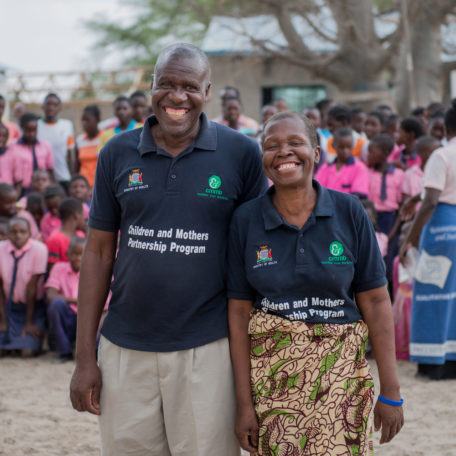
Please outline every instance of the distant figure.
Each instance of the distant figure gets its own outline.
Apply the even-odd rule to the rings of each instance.
[[[227,85],[220,95],[222,115],[212,120],[220,124],[228,126],[233,125],[237,126],[236,130],[251,136],[255,136],[259,129],[259,124],[253,119],[241,113],[242,105],[239,91],[235,88]]]
[[[66,195],[64,189],[59,185],[52,185],[47,187],[43,193],[46,212],[41,221],[40,226],[41,233],[43,241],[46,242],[50,235],[61,227],[61,221],[59,215],[59,207]]]
[[[420,137],[424,135],[424,130],[420,121],[412,117],[404,118],[400,123],[398,143],[404,147],[400,150],[395,150],[388,159],[388,161],[397,167],[404,170],[413,165],[420,164],[421,160],[416,151],[416,142]]]
[[[444,115],[437,114],[429,120],[428,127],[429,134],[433,137],[443,145],[447,144],[446,136],[446,132],[444,119]]]
[[[278,112],[284,112],[289,111],[289,108],[286,102],[283,98],[280,98],[276,100],[275,99],[274,106],[277,108]]]
[[[130,96],[130,100],[132,107],[132,117],[137,123],[144,124],[145,119],[149,116],[149,106],[148,99],[146,95],[143,91],[138,91],[133,92]]]
[[[18,127],[15,123],[7,121],[3,118],[4,113],[6,106],[6,102],[5,98],[1,95],[0,96],[0,124],[1,124],[5,125],[8,130],[9,134],[8,137],[8,144],[12,143],[18,140],[20,136],[20,131]]]
[[[74,145],[75,147],[74,134],[74,128],[72,122],[66,119],[60,119],[59,115],[62,108],[62,103],[60,97],[54,93],[49,93],[45,98],[42,107],[44,114],[44,119],[38,120],[38,139],[41,141],[47,141],[51,146],[54,159],[54,173],[56,181],[66,188],[70,179],[71,175],[75,168]]]
[[[100,111],[97,105],[89,105],[84,108],[81,120],[83,131],[76,139],[77,155],[79,167],[79,173],[85,177],[89,183],[90,186],[93,187],[98,156],[98,151],[100,147],[101,133],[98,126],[100,119]]]
[[[360,108],[353,108],[351,114],[351,127],[354,131],[363,136],[364,134],[365,128],[365,124],[367,116],[365,112]]]

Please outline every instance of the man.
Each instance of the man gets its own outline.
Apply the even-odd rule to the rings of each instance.
[[[238,205],[259,195],[265,186],[259,152],[255,142],[233,130],[208,121],[203,111],[210,89],[210,69],[206,55],[193,45],[177,44],[163,50],[157,60],[152,90],[152,107],[155,114],[147,119],[144,127],[115,136],[100,153],[89,223],[90,229],[82,265],[79,293],[76,367],[71,386],[71,397],[74,408],[100,415],[103,455],[168,456],[232,456],[240,454],[234,434],[234,404],[231,365],[227,337],[226,296],[224,280],[227,232],[232,213]],[[113,276],[111,307],[103,325],[99,351],[99,368],[95,356],[95,342],[98,324]],[[117,235],[120,231],[120,241],[117,254]]]
[[[62,109],[62,103],[60,97],[54,93],[49,93],[45,98],[42,107],[44,118],[38,120],[38,141],[46,141],[51,145],[54,161],[54,172],[55,178],[63,187],[67,188],[71,177],[71,173],[75,170],[74,137],[74,130],[72,122],[70,120],[58,118]]]
[[[242,104],[239,90],[235,87],[227,86],[220,92],[220,98],[222,115],[212,120],[220,124],[232,127],[232,119],[233,115],[231,111],[237,110],[236,119],[236,128],[237,130],[249,135],[255,135],[259,129],[259,125],[257,121],[241,113],[242,108]]]

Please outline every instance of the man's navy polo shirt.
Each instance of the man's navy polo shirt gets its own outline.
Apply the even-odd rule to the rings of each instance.
[[[316,206],[305,225],[300,229],[287,223],[276,210],[272,202],[273,187],[263,196],[245,204],[236,211],[231,224],[228,257],[228,298],[254,301],[256,308],[294,320],[300,320],[313,323],[345,323],[357,321],[362,318],[354,297],[355,293],[380,287],[386,284],[384,265],[372,224],[357,197],[324,188],[314,180],[313,184],[318,193]]]
[[[115,344],[127,348],[146,351],[171,351],[187,349],[209,343],[227,335],[226,296],[226,247],[230,222],[234,209],[242,203],[258,196],[266,188],[258,146],[254,141],[235,131],[208,121],[203,113],[199,134],[194,143],[175,158],[157,146],[151,133],[151,126],[158,122],[154,116],[150,117],[143,128],[124,133],[111,139],[99,155],[89,226],[95,229],[114,232],[120,229],[120,242],[113,274],[112,297],[108,314],[101,333]]]

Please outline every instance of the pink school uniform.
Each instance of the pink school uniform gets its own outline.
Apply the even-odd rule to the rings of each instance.
[[[388,162],[391,163],[398,161],[402,163],[408,168],[415,165],[421,165],[421,157],[415,152],[410,153],[412,154],[406,155],[404,153],[404,147],[395,145],[395,147],[388,157]]]
[[[42,239],[41,234],[39,230],[35,220],[31,213],[24,209],[20,209],[15,216],[26,219],[29,223],[31,232],[31,237],[36,240],[40,240]]]
[[[415,165],[405,171],[403,184],[402,189],[402,193],[408,196],[414,196],[421,193],[423,189],[424,176],[424,172],[419,165]]]
[[[14,167],[14,181],[17,183],[21,183],[23,188],[30,188],[34,169],[33,148],[19,140],[18,142],[10,146],[14,159],[13,165]],[[52,171],[54,167],[54,161],[51,146],[45,141],[38,141],[34,147],[37,165],[37,168]]]
[[[43,217],[40,223],[40,227],[42,235],[43,241],[46,242],[47,240],[54,231],[60,229],[61,225],[61,221],[60,218],[54,215],[50,212],[47,212]]]
[[[9,240],[0,241],[0,276],[2,279],[3,291],[5,296],[8,297],[9,291],[11,284],[14,262],[12,253],[17,257],[24,255],[20,260],[18,264],[17,276],[16,281],[13,298],[13,302],[26,302],[26,287],[33,275],[46,273],[48,255],[46,246],[42,243],[31,238],[19,251]],[[41,289],[38,297],[39,300],[43,295]]]
[[[0,183],[6,183],[11,185],[14,184],[14,162],[13,157],[11,153],[11,150],[8,146],[0,155]]]
[[[369,169],[369,190],[368,197],[374,204],[377,212],[390,212],[397,211],[402,201],[402,187],[404,179],[404,172],[397,168],[390,166],[384,175],[380,172],[373,169]]]
[[[386,257],[388,249],[388,236],[385,234],[381,232],[376,231],[375,233],[380,252],[383,258]]]
[[[47,288],[55,288],[63,296],[67,298],[77,298],[79,281],[79,271],[77,272],[73,270],[69,262],[61,262],[54,265],[45,286]],[[77,305],[71,302],[70,307],[74,313],[77,313]]]
[[[359,194],[367,196],[369,189],[369,171],[365,164],[352,156],[338,171],[336,166],[337,158],[334,162],[323,164],[316,174],[316,178],[324,187],[341,192],[354,194]]]

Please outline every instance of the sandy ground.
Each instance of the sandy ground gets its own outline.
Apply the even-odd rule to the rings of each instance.
[[[8,358],[0,360],[0,455],[11,456],[37,455],[48,456],[94,456],[99,454],[99,438],[96,418],[87,414],[80,414],[72,410],[68,396],[68,386],[73,368],[72,363],[60,364],[55,362],[50,354],[36,359],[26,360]],[[456,381],[433,382],[415,378],[415,365],[401,362],[399,368],[403,395],[406,401],[406,424],[401,433],[391,444],[376,448],[376,454],[383,456],[456,456],[456,409],[455,405],[456,391]]]

